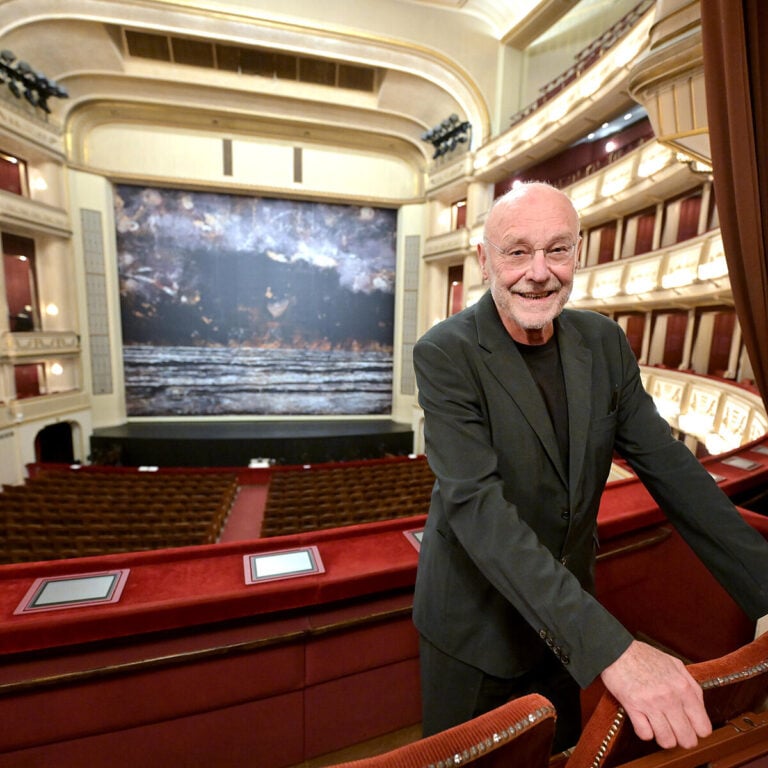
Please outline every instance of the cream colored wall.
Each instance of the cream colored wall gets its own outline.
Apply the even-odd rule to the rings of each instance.
[[[404,365],[412,366],[410,354],[403,358],[404,332],[406,335],[406,342],[414,340],[407,338],[413,335],[410,328],[404,328],[404,304],[403,300],[405,269],[404,261],[405,255],[405,239],[410,236],[418,236],[423,247],[426,218],[426,206],[421,204],[400,207],[398,218],[397,253],[397,279],[395,303],[395,321],[394,334],[395,338],[393,370],[393,398],[392,419],[401,423],[410,423],[417,396],[402,393],[400,387]],[[420,252],[419,257],[420,272],[423,266]]]
[[[387,156],[355,150],[335,151],[306,146],[303,153],[303,184],[293,183],[293,145],[262,139],[233,138],[233,176],[222,175],[222,137],[163,129],[138,129],[131,126],[105,126],[94,131],[89,138],[87,155],[90,165],[100,172],[70,171],[69,182],[78,291],[85,297],[85,281],[79,211],[83,208],[99,211],[102,215],[110,324],[109,328],[114,388],[112,395],[92,395],[94,427],[120,424],[126,420],[118,280],[111,177],[138,182],[172,184],[198,188],[244,191],[254,194],[289,194],[307,199],[331,198],[389,206],[391,201],[414,200],[420,195],[421,175],[406,162]],[[397,280],[396,293],[392,416],[396,421],[410,422],[413,397],[399,393],[402,369],[402,280]],[[424,204],[400,205],[397,246],[397,274],[402,275],[405,237],[418,234],[423,242],[427,224]],[[83,380],[90,391],[90,349],[86,333],[83,340]],[[85,302],[81,300],[79,326],[88,328]]]
[[[410,201],[421,194],[421,173],[406,161],[371,151],[352,149],[333,151],[312,145],[302,145],[302,182],[294,183],[294,144],[267,138],[234,136],[224,137],[220,134],[120,125],[107,125],[95,128],[88,138],[86,154],[90,170],[112,176],[193,186],[202,184],[267,193],[330,197],[352,200]],[[223,137],[232,139],[232,175],[225,175],[223,165]]]
[[[35,270],[42,331],[66,331],[79,330],[82,326],[77,315],[77,294],[71,278],[73,267],[72,254],[70,244],[60,238],[41,236],[36,239],[36,265]]]
[[[653,365],[662,364],[663,358],[667,327],[667,317],[661,314],[654,323],[648,357],[648,364]]]
[[[71,170],[68,177],[71,202],[75,281],[80,299],[77,308],[82,341],[82,359],[83,389],[91,395],[93,424],[95,428],[123,423],[126,419],[122,357],[122,342],[112,188],[111,183],[102,176]],[[90,338],[87,330],[89,326],[81,218],[81,209],[97,211],[101,214],[106,282],[107,304],[113,390],[111,394],[91,394],[92,379]]]
[[[554,26],[526,50],[526,76],[524,82],[523,104],[531,103],[540,96],[540,89],[553,79],[573,65],[576,55],[583,50],[638,4],[637,0],[599,0],[591,3],[585,3],[583,9],[575,8],[569,15],[567,24]]]
[[[22,473],[14,482],[21,482],[26,474],[26,465],[36,461],[35,450],[35,443],[38,433],[46,427],[63,422],[71,424],[74,456],[76,461],[85,462],[90,452],[90,435],[92,431],[91,415],[88,409],[63,413],[57,416],[48,415],[39,419],[35,419],[35,411],[51,408],[44,403],[40,403],[39,408],[31,405],[27,407],[22,400],[19,407],[24,408],[25,421],[17,427],[18,449],[17,455],[19,460],[18,470]],[[0,441],[1,448],[4,441]]]
[[[715,312],[702,312],[699,317],[698,324],[698,329],[691,357],[691,369],[697,373],[706,374],[708,369],[709,359],[714,330]]]

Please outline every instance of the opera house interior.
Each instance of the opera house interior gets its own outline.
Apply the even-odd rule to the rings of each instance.
[[[360,766],[549,765],[553,767],[768,765],[768,642],[693,554],[627,464],[617,456],[600,503],[597,597],[633,634],[682,658],[703,687],[715,730],[692,759],[679,749],[657,753],[634,737],[608,694],[596,684],[583,692],[584,736],[569,754],[549,756],[555,711],[535,694],[438,737],[421,739],[418,636],[410,618],[420,542],[433,485],[413,364],[413,345],[434,324],[476,303],[487,289],[476,254],[491,203],[521,181],[546,181],[568,194],[579,214],[583,247],[568,306],[605,314],[623,328],[658,411],[756,529],[768,540],[768,98],[768,11],[756,0],[185,0],[3,0],[0,4],[0,596],[0,766],[163,766],[317,768],[353,761]]]

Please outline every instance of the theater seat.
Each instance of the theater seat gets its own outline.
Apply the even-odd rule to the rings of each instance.
[[[718,757],[744,747],[739,741],[748,742],[754,754],[768,754],[768,716],[765,712],[768,695],[768,632],[750,643],[720,658],[688,665],[688,670],[703,688],[705,705],[715,732],[706,739],[702,739],[695,750],[660,750],[654,742],[643,742],[635,735],[630,721],[614,697],[608,692],[603,693],[567,763],[565,768],[609,768],[637,760],[637,768],[655,766],[709,765],[713,756]],[[751,763],[730,763],[726,765],[747,765]],[[764,713],[757,718],[753,713]],[[693,757],[698,750],[699,757]]]
[[[386,753],[355,761],[338,764],[329,768],[420,768],[474,764],[478,768],[543,768],[548,765],[554,733],[556,715],[552,704],[543,696],[532,694],[509,702],[494,710],[443,732],[411,743]]]

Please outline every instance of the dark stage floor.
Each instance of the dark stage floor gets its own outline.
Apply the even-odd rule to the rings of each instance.
[[[387,420],[228,421],[213,421],[133,422],[95,430],[91,438],[91,462],[95,464],[121,464],[127,466],[247,466],[252,458],[271,458],[277,464],[297,464],[377,458],[389,455],[407,455],[413,450],[413,432],[410,425]]]

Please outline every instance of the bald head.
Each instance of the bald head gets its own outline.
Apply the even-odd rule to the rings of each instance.
[[[478,245],[478,256],[483,276],[487,280],[502,322],[512,338],[521,343],[535,345],[546,343],[554,332],[554,319],[560,314],[570,295],[580,244],[578,215],[570,199],[559,190],[546,183],[533,182],[518,185],[495,202],[486,219],[483,242]]]
[[[524,182],[516,185],[509,191],[495,200],[486,219],[484,234],[493,242],[498,226],[511,217],[536,215],[541,218],[546,218],[548,214],[570,222],[574,237],[578,236],[580,227],[578,214],[568,196],[552,185],[542,182]]]

